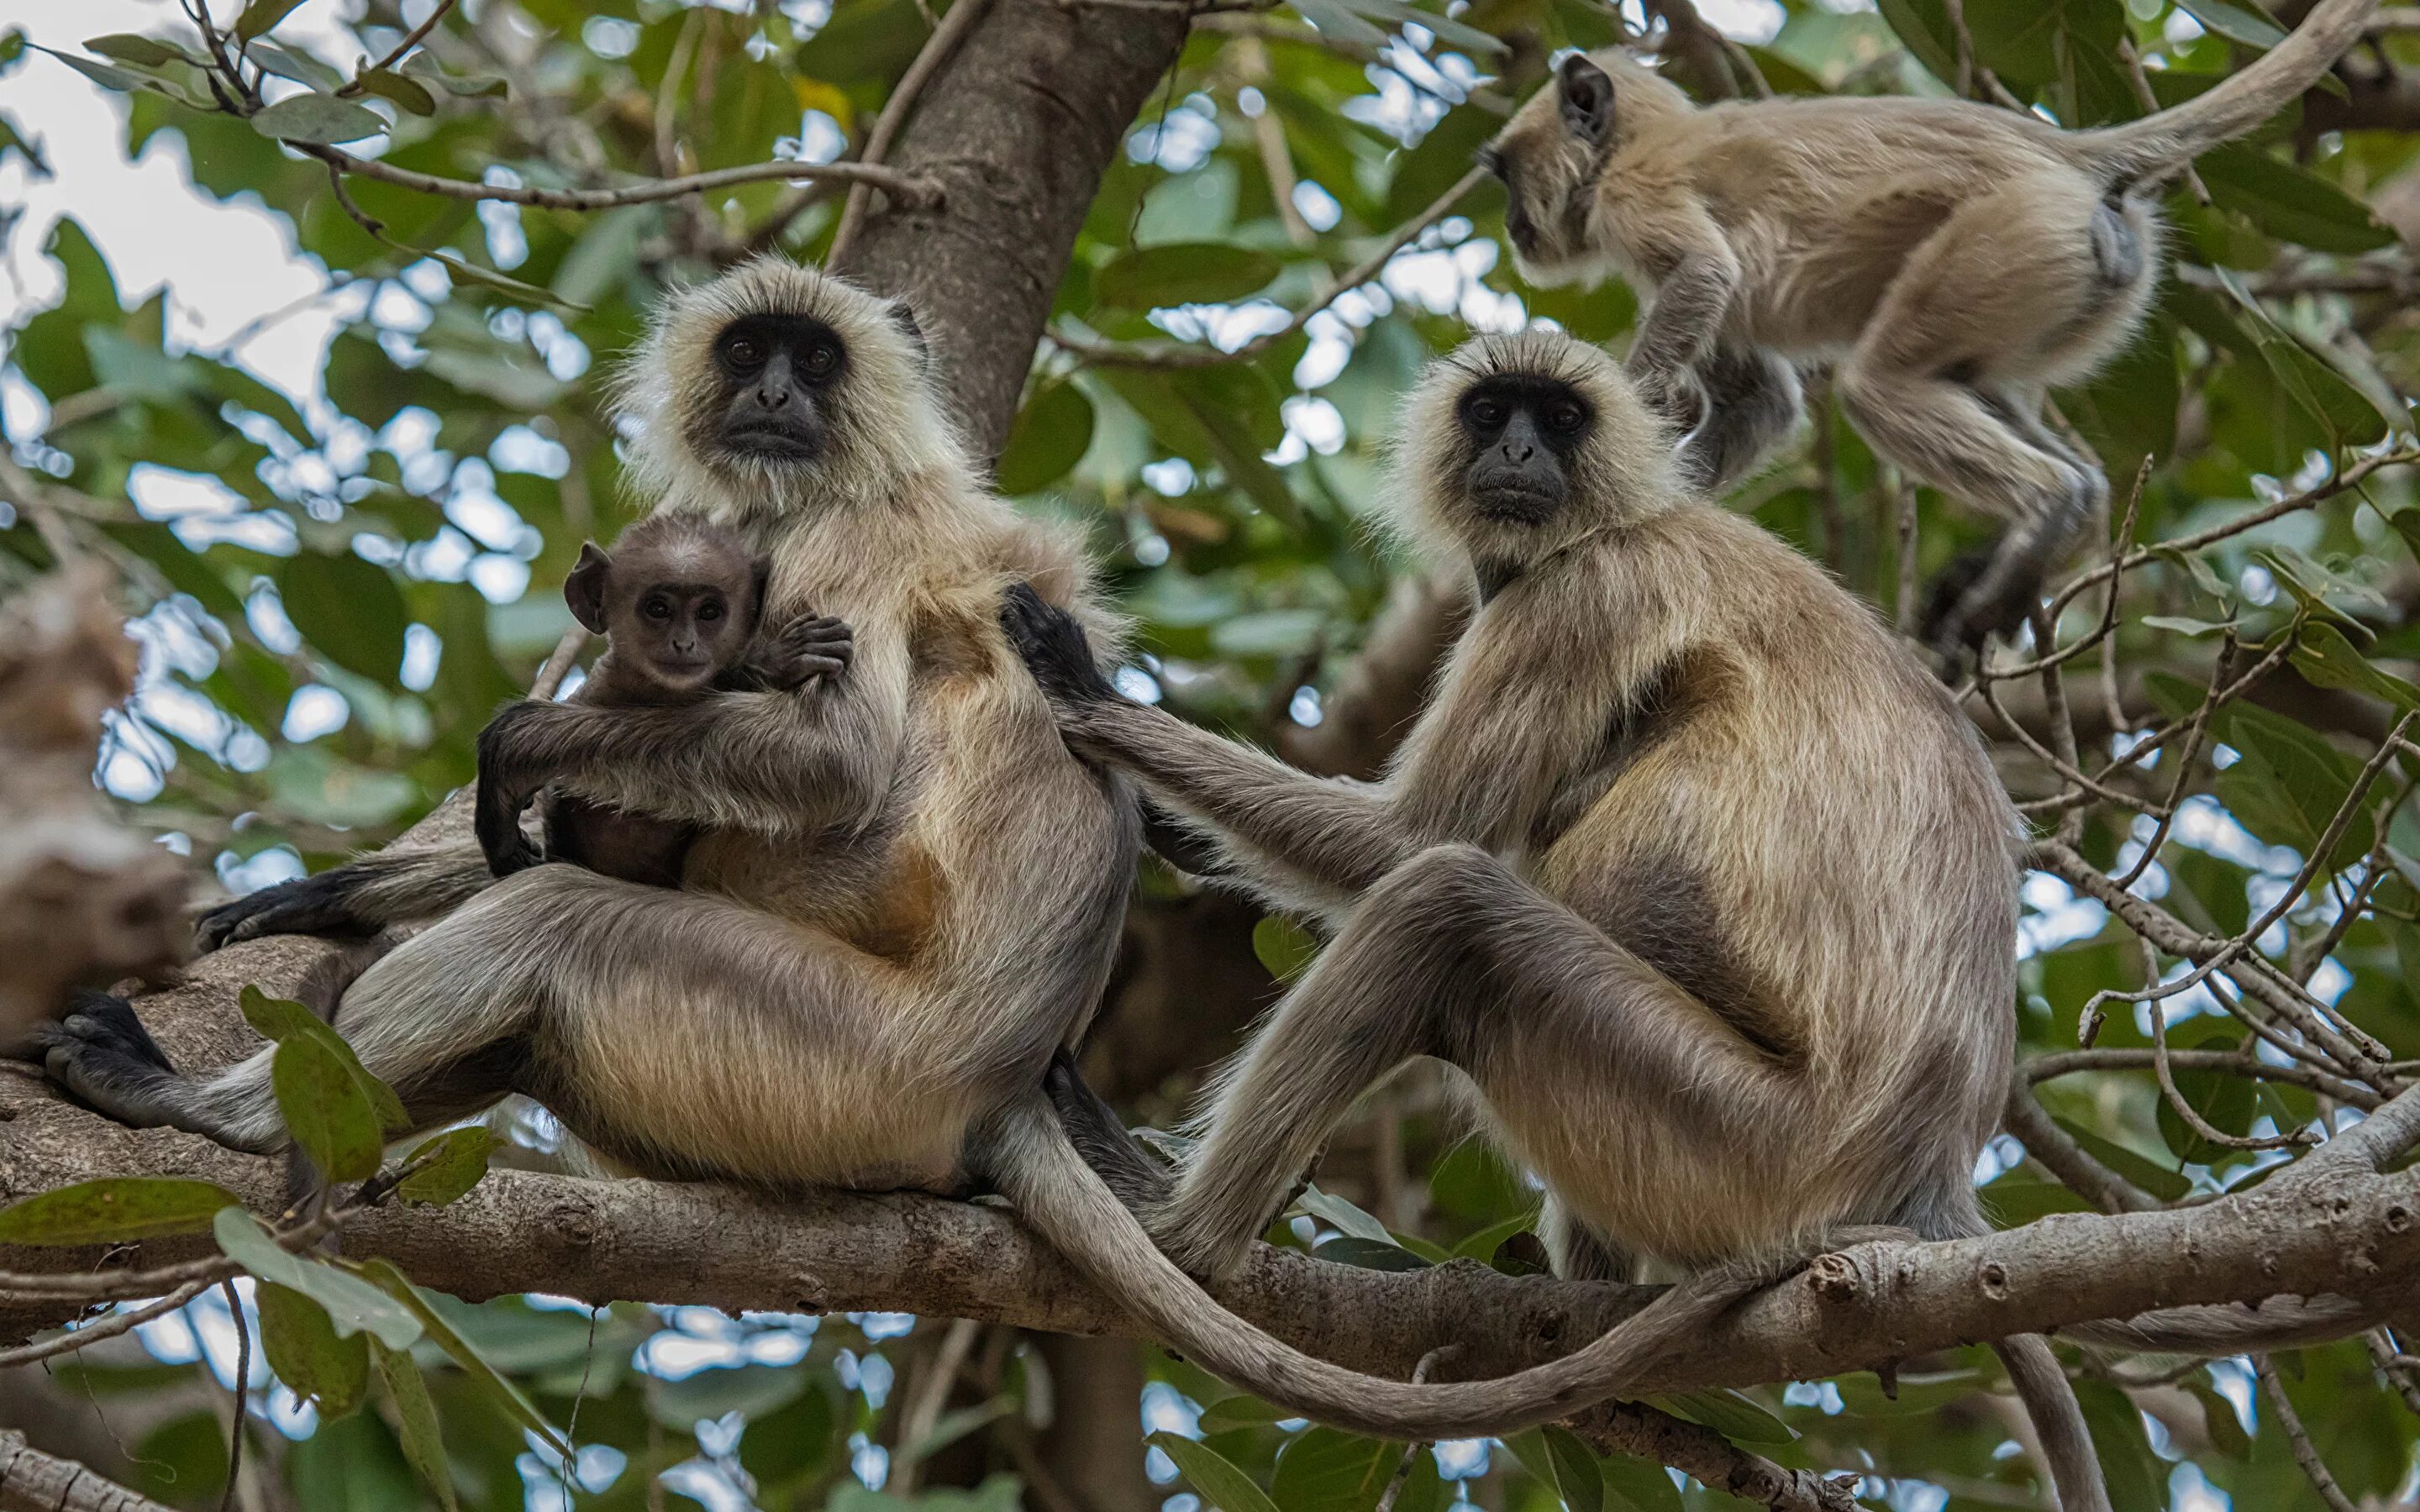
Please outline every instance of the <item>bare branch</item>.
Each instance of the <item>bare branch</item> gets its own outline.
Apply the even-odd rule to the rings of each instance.
[[[0,1512],[173,1512],[169,1508],[108,1480],[78,1463],[47,1455],[31,1448],[23,1433],[0,1430]]]
[[[609,190],[553,190],[450,179],[366,159],[320,144],[287,142],[287,146],[326,162],[346,175],[370,178],[420,192],[470,201],[497,201],[543,208],[587,211],[667,200],[737,185],[771,180],[801,181],[825,180],[871,186],[920,208],[938,204],[939,189],[927,181],[886,168],[852,162],[814,163],[787,160],[733,167],[670,179],[644,182]]]
[[[931,77],[950,57],[987,7],[990,0],[955,0],[888,99],[859,157],[859,165],[870,168],[884,164],[898,135]],[[851,185],[826,260],[838,267],[861,232],[872,186],[869,180]]]

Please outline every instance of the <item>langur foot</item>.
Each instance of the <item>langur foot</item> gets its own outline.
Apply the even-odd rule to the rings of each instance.
[[[237,942],[276,933],[338,934],[369,933],[349,906],[352,887],[333,872],[273,885],[214,907],[200,918],[195,930],[197,947],[206,953]]]
[[[171,1121],[167,1092],[177,1077],[173,1067],[128,1003],[106,994],[80,991],[70,1011],[59,1023],[43,1027],[37,1035],[44,1067],[51,1080],[85,1105],[132,1128],[160,1127]]]
[[[1931,583],[1918,625],[1918,639],[1937,658],[1950,679],[1979,657],[1988,639],[1995,635],[2008,641],[2026,621],[2040,599],[2040,575],[2022,564],[1998,563],[1998,548],[1968,551],[1953,561]]]
[[[1127,1209],[1140,1210],[1164,1204],[1172,1193],[1175,1179],[1127,1131],[1114,1112],[1081,1078],[1069,1054],[1062,1049],[1047,1068],[1044,1086],[1068,1137],[1083,1159]]]

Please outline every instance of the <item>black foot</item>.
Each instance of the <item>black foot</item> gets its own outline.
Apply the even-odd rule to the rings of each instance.
[[[340,867],[319,874],[272,885],[218,906],[203,916],[196,927],[196,943],[205,953],[242,940],[276,933],[347,934],[372,933],[351,909],[350,900],[359,879],[349,875],[349,867]]]
[[[1994,635],[2010,641],[2040,602],[2040,575],[2019,565],[2000,563],[1998,547],[1966,552],[1953,561],[1930,585],[1918,626],[1918,636],[1953,675],[1979,656],[1988,639]]]
[[[70,1012],[58,1023],[40,1029],[38,1037],[44,1066],[51,1080],[85,1105],[132,1127],[155,1127],[169,1123],[167,1091],[177,1079],[174,1068],[126,1001],[105,994],[87,991],[78,993]]]
[[[1068,1052],[1058,1052],[1046,1072],[1044,1087],[1078,1152],[1128,1209],[1144,1209],[1164,1202],[1173,1191],[1173,1176],[1142,1148],[1105,1102],[1081,1078]]]

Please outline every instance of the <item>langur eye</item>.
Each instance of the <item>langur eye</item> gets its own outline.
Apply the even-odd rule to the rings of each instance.
[[[724,343],[723,351],[725,358],[736,366],[752,367],[761,364],[765,360],[765,351],[760,342],[751,336],[737,335],[730,338]]]
[[[828,376],[837,368],[840,359],[840,348],[829,343],[818,342],[809,347],[804,358],[804,371],[812,376]]]
[[[1584,422],[1585,416],[1579,406],[1565,402],[1551,409],[1547,417],[1550,427],[1559,432],[1570,433],[1578,430]]]
[[[720,602],[708,601],[701,604],[697,609],[695,617],[702,622],[711,622],[720,620],[725,611]]]
[[[1470,421],[1481,429],[1493,430],[1501,426],[1507,419],[1505,408],[1502,404],[1490,400],[1481,400],[1471,404],[1468,412]]]
[[[672,612],[670,604],[666,599],[657,596],[652,596],[643,601],[641,608],[642,613],[650,619],[659,621],[669,620]]]

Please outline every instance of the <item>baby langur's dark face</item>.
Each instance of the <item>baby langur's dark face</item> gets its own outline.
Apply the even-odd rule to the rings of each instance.
[[[1473,507],[1487,518],[1508,524],[1536,526],[1551,520],[1569,500],[1571,473],[1594,418],[1592,409],[1572,386],[1552,377],[1497,373],[1474,382],[1463,394],[1455,413],[1470,457],[1465,484]]]
[[[747,643],[752,612],[742,597],[751,591],[744,578],[737,586],[726,583],[666,581],[641,583],[614,618],[611,633],[616,653],[644,663],[667,691],[690,692],[701,687],[736,661]]]
[[[767,314],[743,316],[727,325],[716,337],[713,361],[727,395],[714,440],[719,448],[735,458],[763,462],[813,463],[827,447],[833,393],[847,365],[846,347],[838,333],[822,321],[804,315]]]
[[[590,543],[566,581],[566,601],[584,628],[610,636],[617,700],[698,693],[745,654],[757,626],[768,573],[767,563],[751,557],[735,536],[698,522],[659,517],[632,527],[611,555]]]

